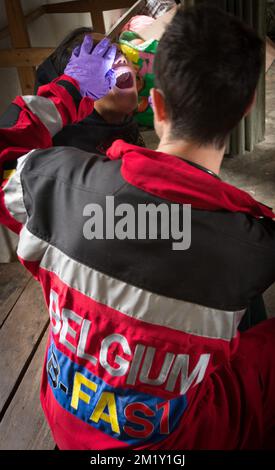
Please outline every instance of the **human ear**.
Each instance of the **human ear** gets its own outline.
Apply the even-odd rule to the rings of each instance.
[[[150,93],[152,100],[152,107],[154,112],[155,118],[158,122],[166,121],[167,119],[167,115],[165,101],[163,93],[159,89],[153,88],[152,88],[150,92]]]

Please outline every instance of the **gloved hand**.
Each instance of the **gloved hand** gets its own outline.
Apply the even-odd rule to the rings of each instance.
[[[101,41],[93,48],[93,40],[90,35],[86,35],[81,46],[75,48],[69,61],[64,71],[65,74],[77,80],[80,86],[80,92],[83,97],[86,96],[90,97],[94,100],[100,99],[107,94],[116,83],[116,78],[114,70],[112,68],[115,58],[117,50],[116,45],[111,45],[109,39],[106,38]]]

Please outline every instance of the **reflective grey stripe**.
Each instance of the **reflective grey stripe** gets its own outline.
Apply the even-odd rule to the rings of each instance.
[[[52,101],[44,97],[27,95],[21,97],[25,102],[30,110],[36,115],[45,126],[53,137],[56,134],[63,128],[63,124],[61,116],[56,107]]]
[[[10,178],[3,189],[5,206],[13,217],[18,221],[22,223],[25,223],[27,219],[27,215],[24,203],[23,196],[23,192],[21,182],[21,173],[26,162],[29,157],[34,151],[33,149],[32,151],[18,159],[16,171]]]
[[[130,317],[152,324],[163,326],[186,333],[209,338],[221,339],[229,341],[236,335],[238,325],[245,310],[235,312],[218,310],[187,302],[166,297],[149,292],[128,284],[97,271],[71,259],[57,248],[49,246],[39,266],[54,273],[66,284],[98,302],[106,305]]]
[[[20,233],[18,246],[17,253],[19,257],[26,261],[40,261],[45,253],[49,245],[45,242],[34,235],[28,230],[26,226],[24,226]]]

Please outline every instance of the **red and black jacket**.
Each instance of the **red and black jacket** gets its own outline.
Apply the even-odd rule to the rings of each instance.
[[[241,409],[241,397],[238,389],[228,377],[218,382],[224,393],[223,429],[233,425],[230,441],[227,432],[215,437],[200,430],[201,403],[207,386],[221,367],[228,367],[238,348],[239,341],[238,324],[245,310],[255,296],[264,292],[275,281],[275,225],[271,209],[253,200],[250,196],[176,157],[116,141],[104,157],[73,148],[50,148],[53,135],[68,123],[78,121],[91,112],[92,102],[79,96],[76,81],[63,77],[54,83],[41,88],[37,97],[21,97],[16,99],[1,122],[1,162],[4,176],[1,192],[1,222],[19,234],[18,255],[20,260],[41,283],[51,320],[51,327],[44,365],[41,393],[42,404],[56,441],[60,449],[109,449],[122,447],[140,449],[236,448],[242,424],[237,411],[233,416],[227,403],[235,403],[237,410]],[[184,251],[172,251],[170,239],[88,239],[83,236],[83,224],[87,215],[85,208],[93,203],[105,208],[107,196],[114,196],[114,205],[129,204],[135,209],[140,204],[192,205],[192,240],[190,248]],[[16,171],[12,172],[12,163],[25,153],[18,161]]]

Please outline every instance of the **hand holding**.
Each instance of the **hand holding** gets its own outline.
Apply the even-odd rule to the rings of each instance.
[[[98,100],[107,94],[116,83],[116,78],[114,70],[112,68],[115,58],[117,50],[115,45],[111,45],[110,41],[106,38],[101,41],[93,48],[93,40],[90,35],[86,35],[81,46],[78,46],[73,52],[69,62],[64,71],[65,74],[77,80],[80,86],[80,92],[83,97],[86,96],[90,97],[94,100]]]

